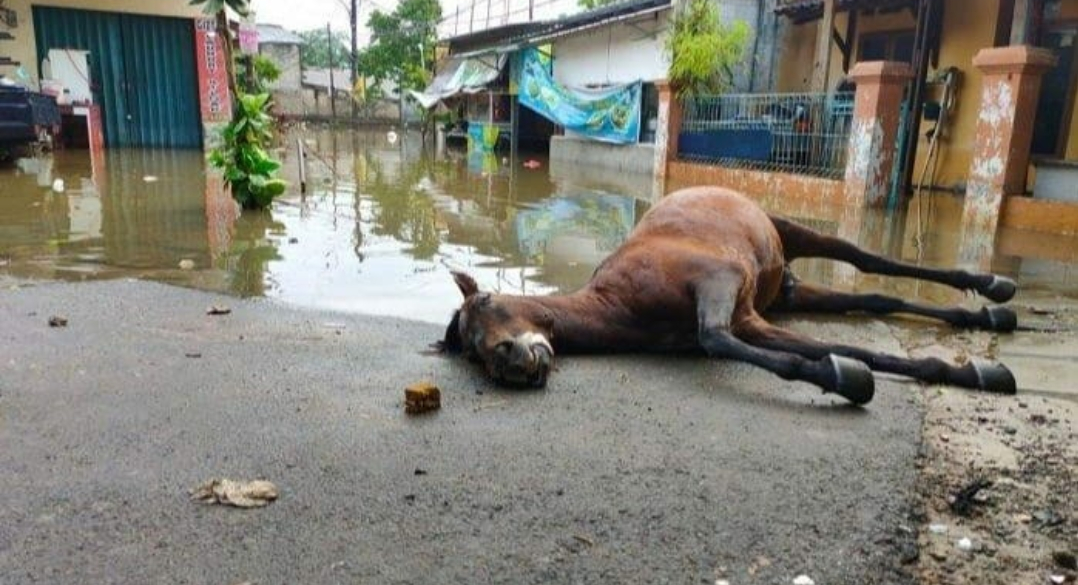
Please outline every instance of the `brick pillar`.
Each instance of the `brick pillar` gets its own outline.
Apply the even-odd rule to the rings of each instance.
[[[862,205],[881,206],[885,204],[890,188],[892,169],[897,156],[896,148],[903,88],[912,75],[909,64],[894,62],[878,61],[857,63],[850,71],[849,78],[856,83],[856,99],[848,146],[845,180],[846,205]]]
[[[1004,196],[1025,193],[1033,126],[1042,74],[1055,64],[1055,58],[1048,50],[1024,46],[1008,46],[981,50],[973,59],[973,64],[983,72],[981,102],[974,140],[974,148],[964,205],[963,225],[965,230],[994,238]]]
[[[224,40],[216,34],[216,21],[213,17],[195,18],[194,30],[201,117],[203,125],[203,137],[204,149],[210,149],[218,145],[220,138],[219,134],[222,127],[230,121],[232,111],[225,60]]]
[[[669,161],[676,160],[678,149],[678,140],[682,119],[682,111],[681,104],[668,82],[664,80],[655,81],[658,97],[658,106],[657,121],[654,151],[654,166],[653,199],[657,199],[665,193],[666,180]]]

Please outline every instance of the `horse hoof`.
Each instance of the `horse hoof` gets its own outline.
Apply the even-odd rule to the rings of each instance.
[[[1017,286],[1014,280],[1003,276],[993,275],[991,281],[984,289],[980,291],[982,295],[995,302],[999,303],[1003,303],[1012,299],[1017,290]]]
[[[874,396],[874,378],[871,370],[864,363],[848,358],[832,354],[828,356],[834,377],[834,383],[826,391],[840,395],[856,405],[864,405],[871,401]]]
[[[976,360],[969,362],[976,375],[979,389],[986,392],[1009,395],[1014,395],[1017,391],[1016,381],[1011,371],[1002,364]]]
[[[1000,332],[1013,332],[1017,327],[1017,318],[1016,314],[1012,309],[1002,306],[986,306],[981,309],[980,314],[982,318],[982,322],[988,330]]]

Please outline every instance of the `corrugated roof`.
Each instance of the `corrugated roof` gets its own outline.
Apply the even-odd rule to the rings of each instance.
[[[777,0],[775,12],[789,17],[797,22],[805,22],[821,18],[823,10],[823,0]],[[836,0],[836,11],[845,11],[853,9],[860,10],[894,10],[916,5],[918,0]]]
[[[612,22],[671,8],[672,0],[621,0],[598,8],[551,20],[536,22],[512,24],[449,38],[444,40],[450,44],[451,52],[466,50],[474,52],[479,49],[517,44],[528,44],[533,41],[550,39]]]
[[[256,24],[259,36],[259,44],[274,44],[301,45],[305,44],[304,40],[296,34],[278,25],[268,24]]]

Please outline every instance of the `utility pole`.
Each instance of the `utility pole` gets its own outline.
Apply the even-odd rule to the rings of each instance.
[[[327,23],[326,28],[329,52],[329,98],[331,109],[331,117],[335,122],[337,115],[335,101],[335,94],[334,71],[335,66],[334,53],[334,40],[332,34],[330,23]]]
[[[355,93],[357,86],[357,52],[358,50],[357,43],[358,0],[351,0],[350,19],[351,33],[350,72],[351,92],[351,116],[354,123],[357,116],[357,105],[355,97]]]

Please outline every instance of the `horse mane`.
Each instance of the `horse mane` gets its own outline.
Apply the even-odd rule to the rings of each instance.
[[[447,327],[443,339],[433,344],[435,349],[442,353],[461,353],[463,350],[463,343],[460,334],[459,326],[460,318],[460,310],[455,310],[450,322]]]

